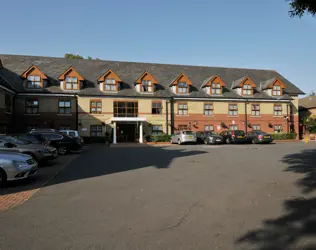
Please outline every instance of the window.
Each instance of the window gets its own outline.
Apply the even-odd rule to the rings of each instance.
[[[254,116],[260,116],[260,105],[258,104],[252,104],[252,111],[251,115]]]
[[[138,117],[138,102],[114,102],[114,117]]]
[[[37,100],[26,100],[25,103],[25,113],[28,114],[38,114],[39,112],[39,101]]]
[[[79,89],[78,86],[78,78],[76,77],[66,77],[66,89],[68,90]]]
[[[252,130],[255,131],[260,131],[261,130],[261,126],[257,124],[258,125],[252,125]]]
[[[274,116],[282,116],[282,105],[274,105]]]
[[[186,82],[179,82],[177,88],[178,86],[178,93],[183,94],[189,93],[188,92],[188,86]]]
[[[153,92],[153,88],[152,81],[148,80],[142,80],[141,89],[142,92]]]
[[[221,93],[221,85],[218,83],[213,83],[211,87],[211,94],[214,95],[220,95]]]
[[[274,125],[274,131],[275,133],[279,133],[283,131],[283,129],[282,125],[278,124],[276,125]]]
[[[205,116],[209,116],[213,115],[213,104],[204,104],[204,114]]]
[[[178,106],[178,115],[188,115],[188,108],[187,103],[179,103]]]
[[[12,109],[11,111],[12,105],[12,100],[10,95],[8,94],[6,94],[5,97],[5,112],[11,113]]]
[[[59,105],[58,112],[60,114],[70,114],[71,112],[71,101],[59,101]]]
[[[40,88],[41,86],[41,77],[39,76],[28,76],[27,78],[28,82],[27,84],[27,88],[33,89]]]
[[[152,102],[152,114],[162,114],[162,103],[160,102]]]
[[[115,79],[105,79],[104,87],[104,91],[117,91],[117,85]]]
[[[281,86],[277,85],[274,85],[272,91],[272,95],[275,96],[281,96]]]
[[[237,104],[229,104],[229,116],[237,116],[238,114],[238,108]]]
[[[238,126],[236,125],[229,125],[229,130],[238,130]]]
[[[102,126],[100,125],[91,125],[90,128],[90,135],[91,137],[95,137],[102,136]]]
[[[178,125],[178,130],[188,130],[188,126],[186,125]]]
[[[59,129],[60,130],[70,130],[71,129],[69,125],[61,125]]]
[[[163,126],[161,125],[153,125],[152,128],[152,134],[155,135],[163,134]]]
[[[95,114],[101,114],[102,112],[102,101],[100,100],[91,100],[90,103],[90,113]]]
[[[252,95],[252,86],[250,84],[247,84],[243,85],[243,95]]]
[[[205,125],[204,128],[205,131],[214,131],[214,126],[212,125]]]

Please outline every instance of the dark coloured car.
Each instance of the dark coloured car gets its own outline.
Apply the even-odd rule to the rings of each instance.
[[[272,136],[269,134],[262,131],[251,131],[253,132],[248,132],[246,136],[247,140],[247,142],[255,144],[262,143],[271,143],[273,140]]]
[[[37,134],[22,134],[24,135],[19,135],[13,136],[20,140],[27,141],[33,144],[37,144],[50,145],[50,141],[45,137],[43,135]]]
[[[208,144],[222,144],[223,142],[223,138],[222,136],[215,133],[216,132],[208,131],[198,131],[197,133],[196,131],[197,141],[199,143],[203,143],[207,145]]]
[[[238,143],[246,143],[247,141],[245,133],[243,130],[225,130],[227,131],[223,131],[219,134],[223,137],[223,141],[227,144]]]
[[[82,146],[82,145],[81,141],[77,138],[73,138],[63,134],[57,132],[40,130],[41,131],[33,130],[32,130],[28,133],[31,135],[40,135],[46,138],[50,141],[49,145],[54,147],[57,149],[58,153],[62,155],[68,153],[73,150],[79,150]]]

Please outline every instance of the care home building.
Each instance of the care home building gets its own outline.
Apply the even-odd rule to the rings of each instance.
[[[107,132],[113,136],[114,143],[124,141],[134,141],[143,142],[146,135],[163,133],[170,134],[176,130],[185,129],[196,131],[208,130],[218,132],[226,129],[261,130],[271,133],[276,132],[282,132],[298,131],[298,96],[304,92],[274,70],[265,70],[228,68],[142,63],[58,58],[33,56],[1,55],[2,67],[0,71],[0,75],[10,91],[13,99],[13,121],[11,129],[20,132],[36,127],[42,127],[78,129],[82,136],[102,136]]]

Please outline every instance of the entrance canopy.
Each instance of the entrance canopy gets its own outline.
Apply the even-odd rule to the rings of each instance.
[[[111,120],[113,122],[118,122],[122,121],[127,122],[142,122],[146,121],[146,117],[112,117]]]

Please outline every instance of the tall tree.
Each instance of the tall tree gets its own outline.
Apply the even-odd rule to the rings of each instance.
[[[316,1],[314,0],[287,0],[285,1],[289,1],[290,9],[289,13],[291,17],[301,17],[306,13],[308,13],[315,17],[316,17]]]
[[[87,57],[88,60],[92,60],[92,57],[90,56]]]
[[[84,59],[82,56],[69,53],[67,53],[63,56],[66,58],[71,59]]]
[[[309,96],[315,96],[316,94],[316,93],[313,89],[309,94]]]

